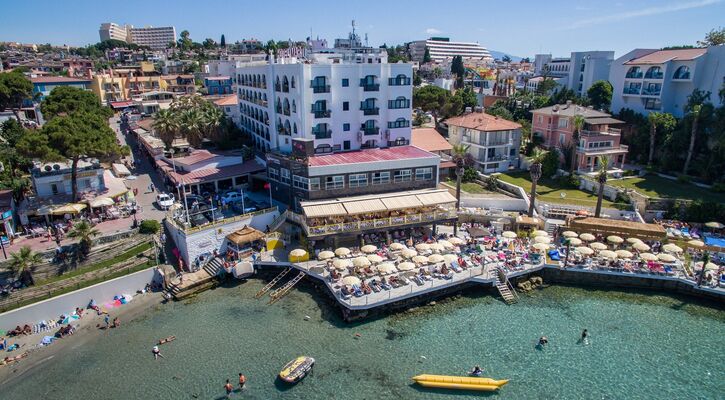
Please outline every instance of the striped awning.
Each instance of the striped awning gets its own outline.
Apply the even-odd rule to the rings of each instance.
[[[366,200],[347,202],[343,203],[344,207],[347,211],[348,214],[357,214],[373,212],[386,211],[387,209],[385,205],[380,199],[369,199],[371,200]]]
[[[388,210],[397,210],[409,208],[422,206],[423,205],[419,199],[414,195],[408,195],[404,196],[383,198],[381,200]]]
[[[312,218],[317,217],[338,216],[348,214],[342,204],[336,203],[331,203],[329,204],[315,205],[303,206],[304,214],[308,217]]]
[[[456,198],[447,191],[441,191],[433,193],[421,194],[415,196],[420,200],[423,205],[434,205],[450,203],[456,202]]]

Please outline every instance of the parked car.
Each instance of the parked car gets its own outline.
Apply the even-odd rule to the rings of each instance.
[[[184,199],[186,203],[186,207],[190,209],[195,205],[199,206],[208,205],[207,200],[201,196],[192,194],[187,194],[184,198]]]
[[[221,201],[228,203],[233,203],[242,201],[243,196],[240,192],[234,191],[230,191],[226,193],[221,197]]]
[[[172,206],[174,203],[174,199],[172,195],[164,193],[159,193],[156,197],[156,202],[159,208],[165,210]]]

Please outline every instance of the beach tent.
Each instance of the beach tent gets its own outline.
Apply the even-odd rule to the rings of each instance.
[[[624,239],[619,236],[615,235],[611,235],[607,237],[607,241],[614,244],[620,244],[624,242]]]
[[[371,264],[370,260],[366,257],[361,257],[356,257],[352,262],[354,267],[365,267],[371,265]]]
[[[576,251],[580,253],[582,255],[590,255],[594,253],[594,250],[591,249],[587,247],[582,246],[580,247],[576,247],[575,250]]]
[[[666,251],[664,252],[675,253],[682,253],[683,251],[683,249],[676,245],[671,243],[669,243],[662,246],[662,250]]]
[[[419,255],[412,257],[412,261],[417,264],[427,264],[428,262],[428,257],[420,255]]]
[[[699,240],[691,240],[687,242],[688,244],[689,245],[693,247],[702,247],[704,246],[704,242]]]
[[[549,244],[551,243],[551,239],[549,237],[543,236],[536,236],[533,240],[537,243],[545,244]]]
[[[448,254],[443,256],[445,262],[449,264],[458,260],[458,258],[456,255],[452,254]]]
[[[583,243],[582,240],[576,237],[572,237],[567,240],[569,240],[569,244],[573,246],[578,246],[582,244]]]
[[[658,260],[665,262],[672,262],[676,261],[677,258],[676,257],[671,255],[672,254],[661,253],[657,256]]]
[[[434,243],[429,245],[430,250],[437,252],[440,252],[444,250],[444,246],[438,243]]]
[[[634,237],[629,237],[631,238],[627,238],[626,241],[631,244],[639,243],[643,243],[641,239]]]
[[[537,237],[544,236],[548,236],[548,233],[546,231],[540,230],[536,230],[533,232],[533,236]]]
[[[658,259],[659,258],[655,255],[651,253],[642,253],[638,256],[643,260],[648,261],[654,261]]]
[[[404,249],[401,253],[404,258],[411,258],[417,256],[418,252],[412,249]]]
[[[607,248],[608,247],[604,244],[600,242],[594,242],[590,244],[589,247],[595,250],[606,250]]]
[[[650,250],[650,246],[646,244],[643,242],[638,242],[636,243],[635,243],[631,246],[636,250],[641,251],[645,251],[645,252]]]
[[[302,262],[307,261],[309,260],[309,256],[307,252],[303,249],[293,249],[289,254],[289,262]]]
[[[631,251],[623,250],[618,250],[614,253],[616,253],[618,257],[625,259],[630,259],[633,257],[633,253],[629,252]]]
[[[451,244],[456,245],[461,245],[465,243],[466,242],[462,239],[454,236],[455,237],[450,237],[448,240]]]
[[[589,233],[582,233],[584,234],[580,234],[579,237],[581,240],[588,241],[593,241],[595,240],[595,236]]]
[[[423,251],[430,250],[430,246],[428,244],[424,243],[420,243],[416,245],[415,244],[415,249],[422,252]]]
[[[433,264],[437,263],[442,262],[444,261],[444,257],[438,254],[433,254],[427,258],[428,263],[432,263]]]
[[[384,263],[376,266],[374,268],[379,274],[384,275],[385,275],[397,272],[396,268],[393,264],[389,263]]]
[[[614,251],[608,250],[602,250],[599,254],[600,257],[602,257],[610,259],[615,259],[618,257],[616,253]]]
[[[510,231],[506,231],[502,233],[502,235],[503,237],[509,239],[513,239],[517,237],[517,234],[514,232]]]

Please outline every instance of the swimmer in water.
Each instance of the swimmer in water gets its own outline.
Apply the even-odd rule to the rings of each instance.
[[[584,329],[581,335],[581,337],[582,341],[586,341],[588,337],[588,330],[586,329]]]
[[[548,338],[545,336],[541,336],[539,340],[538,345],[543,347],[544,346],[548,344]]]
[[[483,374],[483,370],[481,369],[479,365],[476,365],[470,373],[470,375],[475,376],[479,376]]]
[[[155,359],[158,359],[159,357],[164,358],[163,355],[160,354],[160,350],[158,346],[154,346],[152,350],[152,352],[154,356]]]

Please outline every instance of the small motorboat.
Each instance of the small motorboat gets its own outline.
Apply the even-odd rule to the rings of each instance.
[[[290,383],[296,383],[302,380],[312,369],[315,362],[314,358],[306,356],[301,356],[287,363],[283,368],[279,374],[279,378],[284,381]]]

